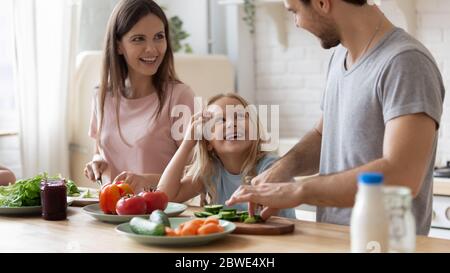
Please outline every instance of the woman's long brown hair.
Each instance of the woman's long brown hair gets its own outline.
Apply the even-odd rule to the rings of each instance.
[[[128,76],[128,67],[124,57],[118,54],[118,43],[127,32],[142,18],[150,14],[156,15],[163,22],[167,47],[163,60],[156,73],[151,78],[153,85],[156,89],[158,100],[157,118],[160,114],[166,98],[166,91],[171,83],[180,83],[174,68],[174,59],[169,37],[169,26],[168,21],[162,9],[153,0],[121,0],[114,9],[109,19],[105,38],[104,47],[101,76],[101,81],[98,94],[98,108],[99,120],[97,138],[97,145],[100,147],[101,134],[103,123],[105,99],[109,91],[115,101],[117,126],[119,131],[120,138],[128,145],[122,134],[119,119],[119,111],[120,99],[125,89],[125,81]]]

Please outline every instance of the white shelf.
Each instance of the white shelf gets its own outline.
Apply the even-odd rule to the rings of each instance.
[[[396,0],[398,8],[402,12],[405,19],[406,23],[407,30],[410,34],[415,35],[417,26],[417,19],[416,4],[416,0]]]
[[[221,5],[239,5],[244,4],[244,0],[221,0],[217,2]],[[271,3],[278,3],[282,4],[284,2],[281,0],[256,0],[255,3],[257,5]]]
[[[285,17],[286,19],[287,12],[285,9],[284,4],[282,0],[256,0],[255,3],[256,6],[263,7],[265,11],[269,16],[275,25],[277,30],[277,38],[279,43],[285,48],[287,47],[287,39],[286,22]],[[243,5],[245,1],[241,0],[220,0],[218,3],[221,5]]]

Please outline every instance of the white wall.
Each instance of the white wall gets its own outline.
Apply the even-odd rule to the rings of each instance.
[[[207,2],[208,0],[183,1],[179,0],[158,0],[156,1],[160,6],[164,6],[166,9],[165,11],[168,18],[177,15],[183,22],[183,28],[191,35],[187,39],[182,41],[189,43],[196,54],[208,54],[208,29],[207,20],[208,22],[207,13],[208,7]]]
[[[259,7],[257,11],[256,40],[256,92],[257,102],[261,104],[280,104],[280,137],[286,137],[301,138],[314,124],[320,115],[320,99],[325,86],[327,66],[331,52],[321,48],[317,39],[306,31],[295,28],[292,17],[286,13],[286,25],[288,36],[288,45],[286,50],[277,42],[274,24]],[[428,47],[436,59],[441,70],[446,88],[450,90],[450,0],[417,0],[416,8],[417,12],[417,22],[416,37]],[[450,160],[450,125],[449,100],[447,95],[441,128],[438,151],[438,164],[442,164],[446,160]],[[391,19],[401,27],[405,27],[405,21],[401,14],[389,4],[393,0],[384,0],[386,13]]]

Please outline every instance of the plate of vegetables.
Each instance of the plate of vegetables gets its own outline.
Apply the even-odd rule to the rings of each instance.
[[[60,178],[56,176],[50,177],[45,173],[43,173],[31,178],[18,180],[13,184],[6,186],[0,186],[0,215],[19,215],[40,214],[42,210],[41,204],[40,187],[41,180]],[[79,191],[73,180],[67,180],[66,183],[68,197],[66,198],[69,205],[72,201],[70,195]]]
[[[130,221],[134,217],[139,217],[137,216],[145,217],[149,217],[150,213],[134,214],[121,214],[123,215],[115,214],[108,214],[102,211],[99,204],[93,204],[82,207],[82,210],[97,220],[104,222],[115,223],[122,223]],[[179,215],[187,209],[186,205],[178,203],[168,202],[167,206],[164,212],[171,217]]]
[[[83,187],[78,187],[79,191],[79,193],[75,193],[69,196],[73,201],[71,206],[84,206],[92,204],[95,204],[99,202],[99,197],[100,191],[99,189]]]
[[[236,227],[233,223],[225,220],[221,220],[214,217],[204,219],[181,217],[175,217],[169,218],[166,214],[161,211],[154,211],[148,218],[140,217],[133,217],[130,222],[121,224],[116,227],[117,232],[137,242],[144,244],[170,246],[188,246],[203,245],[219,239],[223,238],[234,231]]]
[[[83,211],[96,219],[100,221],[114,223],[121,223],[130,221],[133,217],[140,216],[144,216],[148,217],[154,210],[161,210],[171,217],[179,215],[187,209],[187,206],[183,204],[168,202],[168,197],[163,191],[143,191],[136,195],[127,183],[119,182],[115,182],[115,183],[103,186],[99,197],[99,204],[93,204],[83,207]]]

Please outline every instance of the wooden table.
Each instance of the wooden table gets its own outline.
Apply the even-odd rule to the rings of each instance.
[[[194,247],[163,247],[144,245],[135,242],[124,236],[117,233],[114,229],[115,225],[100,222],[82,212],[81,208],[69,207],[68,212],[68,221],[45,221],[39,216],[0,216],[0,252],[7,252],[247,252],[263,253],[270,252],[294,253],[301,252],[348,252],[350,247],[349,240],[349,227],[329,224],[299,221],[295,221],[296,226],[294,233],[280,236],[230,235],[225,238],[204,246]],[[450,240],[444,240],[419,236],[417,236],[417,252],[450,252]],[[191,215],[192,207],[182,215],[186,216]]]

